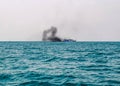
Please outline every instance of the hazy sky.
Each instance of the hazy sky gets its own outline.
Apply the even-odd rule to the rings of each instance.
[[[56,26],[58,29],[58,33],[57,35],[63,38],[70,38],[75,39],[81,41],[120,41],[120,0],[0,0],[0,39],[1,41],[5,40],[9,41],[18,40],[24,41],[33,40],[37,40],[37,41],[41,40],[43,30],[50,28],[52,26]]]

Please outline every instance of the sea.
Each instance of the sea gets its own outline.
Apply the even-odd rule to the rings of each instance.
[[[0,86],[120,86],[120,42],[50,42],[30,41],[16,41],[18,42],[12,41],[8,41],[3,42],[0,42]]]

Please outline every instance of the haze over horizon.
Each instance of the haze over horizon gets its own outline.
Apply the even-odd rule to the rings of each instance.
[[[58,34],[56,34],[62,38],[69,38],[74,39],[80,41],[120,41],[120,0],[0,0],[0,41],[40,41],[42,38],[42,32],[47,29],[48,29],[52,26],[56,26],[58,29]]]

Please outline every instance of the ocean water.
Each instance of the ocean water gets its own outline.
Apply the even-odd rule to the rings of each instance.
[[[104,85],[110,86],[108,85],[115,86],[120,86],[120,42],[0,42],[0,86],[106,86]]]

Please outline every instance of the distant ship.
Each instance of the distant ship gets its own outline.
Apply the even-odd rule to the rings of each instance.
[[[71,39],[62,39],[56,36],[57,30],[57,28],[56,27],[52,27],[49,29],[44,31],[43,34],[43,39],[41,40],[45,41],[56,42],[77,42],[75,40]],[[51,35],[50,36],[46,35],[48,34],[51,33]]]
[[[70,39],[64,39],[63,42],[76,42],[76,40]]]

